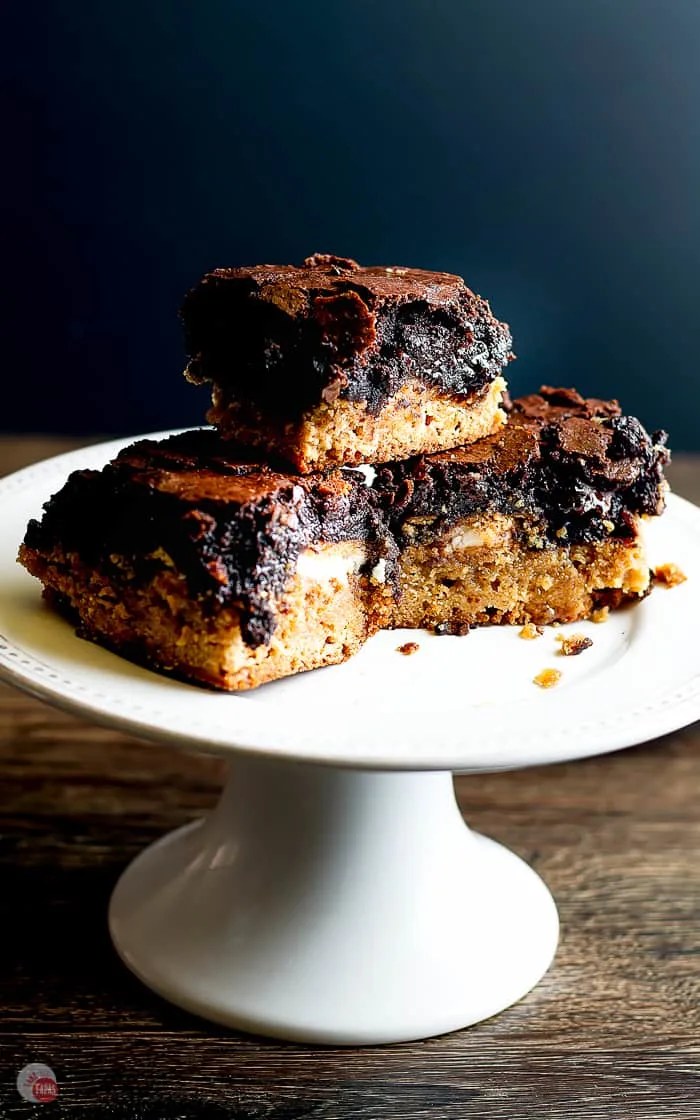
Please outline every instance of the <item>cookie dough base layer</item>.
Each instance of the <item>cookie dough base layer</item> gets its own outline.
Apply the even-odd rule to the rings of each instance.
[[[381,628],[414,627],[460,629],[468,625],[568,622],[584,618],[601,604],[614,606],[646,595],[650,577],[641,540],[608,540],[597,544],[539,549],[525,546],[513,532],[513,522],[498,515],[468,517],[447,532],[410,543],[401,554],[397,597],[389,584],[358,573],[367,558],[363,543],[324,544],[302,551],[297,569],[277,607],[278,624],[270,644],[251,648],[242,639],[238,611],[230,607],[208,612],[199,601],[188,598],[184,577],[168,567],[143,586],[131,581],[125,564],[109,577],[84,567],[77,556],[56,551],[46,558],[24,547],[20,559],[44,584],[49,599],[80,622],[80,633],[135,661],[182,678],[225,690],[242,690],[303,671],[343,662],[357,652],[367,638]],[[424,526],[414,525],[416,533],[425,532]]]
[[[365,545],[344,543],[307,551],[277,608],[278,624],[270,644],[252,648],[243,641],[238,610],[224,607],[211,614],[188,595],[185,581],[181,574],[165,568],[148,585],[131,584],[119,574],[110,576],[86,569],[77,556],[56,551],[47,559],[24,548],[20,557],[27,568],[44,583],[46,598],[79,624],[80,634],[136,662],[185,679],[223,690],[244,690],[303,671],[343,662],[358,650],[379,624],[360,585],[367,582],[355,574],[365,559]]]
[[[207,416],[208,421],[217,426],[223,436],[283,457],[302,473],[343,465],[354,465],[366,462],[377,463],[403,459],[419,453],[431,453],[471,443],[500,430],[506,418],[500,406],[506,382],[499,377],[483,393],[461,401],[416,381],[408,382],[376,412],[369,412],[366,403],[341,400],[321,404],[296,422],[275,421],[252,405],[229,400],[219,386],[213,389],[213,405]]]
[[[477,516],[467,519],[439,537],[409,545],[402,554],[400,564],[401,595],[393,615],[393,626],[433,628],[446,621],[450,626],[470,625],[569,622],[585,618],[600,605],[614,605],[646,595],[650,578],[641,538],[626,540],[612,539],[594,544],[539,549],[528,547],[514,535],[512,520],[497,515],[488,517]]]

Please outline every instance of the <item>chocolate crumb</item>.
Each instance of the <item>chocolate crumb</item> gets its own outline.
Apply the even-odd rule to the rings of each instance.
[[[607,588],[594,590],[593,595],[594,606],[596,610],[601,609],[616,610],[624,604],[625,600],[625,594],[621,588]]]
[[[532,623],[526,623],[517,635],[522,639],[531,640],[543,635],[544,631],[542,626],[539,626]]]
[[[397,651],[406,656],[411,655],[418,651],[420,647],[418,643],[411,641],[403,644],[397,648]]]
[[[654,582],[662,584],[670,588],[678,585],[686,581],[687,577],[680,567],[674,563],[667,563],[656,567],[653,571],[653,576]]]
[[[433,629],[433,633],[439,636],[464,636],[470,632],[471,627],[469,623],[465,621],[443,621],[434,625]]]
[[[538,675],[533,678],[533,683],[544,689],[548,689],[557,685],[562,675],[561,671],[554,669],[548,668],[541,671]]]
[[[592,639],[582,634],[574,634],[568,637],[562,634],[556,636],[555,640],[561,643],[561,647],[559,652],[561,656],[574,656],[578,655],[593,645]]]

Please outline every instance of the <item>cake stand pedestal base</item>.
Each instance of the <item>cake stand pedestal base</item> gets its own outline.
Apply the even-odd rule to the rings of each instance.
[[[112,894],[109,928],[116,948],[128,967],[149,987],[177,1005],[213,1021],[278,1038],[333,1045],[364,1045],[414,1040],[464,1027],[492,1016],[521,998],[537,983],[552,962],[558,938],[558,917],[553,899],[539,876],[510,850],[469,830],[461,818],[449,772],[395,773],[359,771],[239,755],[216,809],[205,819],[176,830],[145,850],[125,871]]]

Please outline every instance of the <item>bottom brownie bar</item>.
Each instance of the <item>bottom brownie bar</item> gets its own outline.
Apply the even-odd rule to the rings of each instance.
[[[144,441],[127,449],[102,471],[76,471],[47,505],[41,522],[31,521],[20,554],[21,562],[44,583],[46,598],[77,622],[80,633],[138,662],[220,689],[246,689],[292,673],[344,661],[386,621],[384,585],[368,595],[372,568],[385,561],[389,539],[373,495],[357,471],[300,477],[277,474],[264,465],[231,459],[230,448],[213,431],[196,431],[158,443]]]
[[[48,599],[77,621],[80,633],[153,668],[222,689],[246,689],[296,672],[344,661],[381,627],[427,627],[441,633],[461,633],[474,624],[576,621],[598,608],[644,597],[650,586],[641,533],[642,519],[664,509],[664,434],[649,436],[635,419],[621,416],[614,402],[585,401],[571,391],[542,390],[541,394],[515,402],[505,431],[465,448],[385,466],[377,471],[344,470],[300,477],[278,473],[260,464],[231,459],[231,445],[210,431],[193,432],[159,443],[143,442],[128,449],[102,471],[77,471],[45,507],[43,519],[31,522],[19,555],[22,563],[43,582]]]
[[[643,518],[662,513],[666,487],[662,470],[668,458],[663,431],[649,436],[635,418],[622,416],[617,403],[583,399],[575,391],[543,388],[539,394],[518,399],[510,408],[509,423],[500,434],[470,446],[380,468],[376,483],[399,554],[399,595],[392,624],[453,629],[490,623],[567,622],[585,617],[601,605],[615,606],[648,593],[650,577],[641,534]]]

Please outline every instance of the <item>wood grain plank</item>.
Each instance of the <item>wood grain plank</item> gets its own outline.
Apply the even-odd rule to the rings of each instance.
[[[273,1047],[249,1061],[225,1040],[180,1039],[160,1034],[149,1036],[72,1036],[50,1047],[44,1035],[30,1035],[6,1045],[5,1054],[12,1069],[20,1069],[29,1059],[49,1062],[59,1083],[61,1115],[78,1118],[99,1116],[137,1120],[236,1118],[240,1120],[411,1120],[418,1118],[509,1120],[580,1118],[587,1120],[692,1120],[700,1115],[700,1059],[697,1053],[633,1051],[625,1054],[602,1051],[575,1054],[553,1050],[532,1056],[524,1049],[469,1055],[441,1050],[439,1044],[408,1048],[394,1047],[368,1051],[322,1052]],[[0,1118],[27,1116],[27,1106],[18,1098],[0,1104]]]

